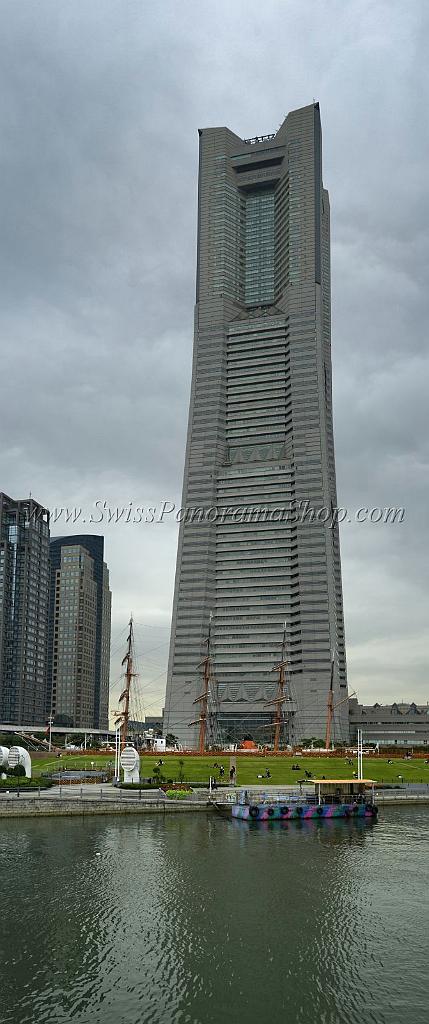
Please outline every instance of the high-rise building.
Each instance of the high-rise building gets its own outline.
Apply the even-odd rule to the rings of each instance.
[[[56,724],[77,727],[93,727],[95,718],[95,663],[97,591],[93,569],[93,561],[85,548],[77,544],[62,547],[60,568],[56,572],[54,601],[55,613],[52,664],[52,717]]]
[[[49,571],[49,512],[32,499],[15,500],[0,492],[0,721],[5,724],[44,725],[46,720],[46,671]]]
[[[56,723],[78,727],[108,729],[110,654],[111,596],[108,571],[104,558],[104,538],[96,535],[72,535],[52,539],[50,545],[51,584],[50,590],[48,668],[49,711]]]
[[[224,736],[235,737],[248,733],[258,740],[269,739],[272,710],[265,705],[274,695],[284,626],[286,622],[288,685],[293,703],[288,705],[289,740],[324,736],[332,652],[334,656],[334,738],[343,739],[348,733],[347,689],[338,526],[330,518],[336,499],[331,387],[329,198],[322,184],[322,145],[319,107],[318,102],[290,113],[275,134],[244,140],[225,127],[200,130],[197,273],[193,370],[175,587],[164,727],[187,746],[196,746],[199,706],[192,703],[202,692],[198,669],[212,611],[212,648]]]

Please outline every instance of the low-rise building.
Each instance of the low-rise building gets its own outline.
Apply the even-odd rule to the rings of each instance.
[[[418,705],[414,703],[395,702],[390,705],[384,705],[377,703],[368,706],[360,704],[356,698],[351,698],[349,702],[349,718],[351,743],[357,742],[357,729],[362,730],[364,744],[369,743],[377,744],[381,746],[420,747],[429,747],[429,704]]]

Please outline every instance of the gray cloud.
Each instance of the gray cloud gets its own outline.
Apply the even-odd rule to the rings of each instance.
[[[426,662],[428,610],[427,505],[428,450],[427,409],[427,193],[428,137],[425,131],[427,22],[425,3],[279,0],[202,3],[96,0],[62,5],[46,0],[3,1],[0,72],[0,155],[2,226],[0,241],[0,487],[15,495],[31,492],[46,505],[91,505],[96,499],[149,505],[180,494],[191,364],[196,222],[197,127],[225,123],[245,137],[277,129],[287,110],[320,99],[324,133],[324,177],[331,196],[332,232],[334,405],[339,502],[347,507],[404,505],[407,513],[403,525],[342,527],[344,593],[350,682],[364,699],[428,698]],[[175,527],[117,525],[104,528],[112,582],[115,645],[131,608],[139,622],[163,628],[167,640],[174,572]],[[165,647],[150,655],[154,631],[141,632],[141,667],[147,682],[165,669]],[[163,679],[148,686],[149,704],[162,696]]]

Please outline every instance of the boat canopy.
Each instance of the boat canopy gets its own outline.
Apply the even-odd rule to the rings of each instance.
[[[366,785],[371,786],[376,784],[376,780],[357,778],[347,779],[306,779],[304,783],[322,786],[327,786],[338,785],[336,786],[355,784]]]

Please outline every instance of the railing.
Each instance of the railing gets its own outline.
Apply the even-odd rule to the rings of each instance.
[[[104,790],[101,785],[98,790],[94,784],[82,785],[60,784],[56,786],[47,788],[41,787],[14,787],[9,790],[2,788],[0,792],[0,798],[10,799],[21,798],[38,798],[50,800],[59,800],[64,799],[68,800],[107,801],[115,802],[130,801],[139,801],[149,803],[158,803],[167,801],[166,794],[157,789],[146,791],[139,790],[134,792],[108,786]]]
[[[252,145],[263,142],[273,140],[271,139],[275,138],[276,133],[271,133],[266,135],[254,137],[249,139],[243,139],[244,144],[248,145]]]
[[[429,786],[420,789],[422,790],[403,788],[401,790],[393,789],[384,789],[375,791],[375,797],[376,801],[383,802],[385,799],[389,801],[406,802],[411,797],[418,801],[420,800],[428,802],[429,797]]]
[[[89,801],[124,801],[157,804],[170,802],[173,798],[167,798],[165,793],[159,789],[141,790],[127,790],[107,784],[98,786],[94,784],[72,785],[61,783],[53,788],[18,786],[14,786],[9,789],[0,788],[0,800],[32,799],[53,800],[63,799]],[[213,790],[210,794],[209,788],[196,790],[185,800],[181,799],[181,804],[209,802],[213,804],[229,806],[238,801],[240,793],[247,792],[249,802],[268,803],[279,803],[304,802],[308,804],[317,804],[317,797],[311,788],[311,792],[303,786],[301,790],[294,786],[272,787],[269,792],[261,787],[245,787]],[[375,801],[386,798],[400,802],[410,796],[427,800],[429,796],[429,783],[411,783],[393,788],[375,788]],[[325,803],[348,802],[332,795],[325,797]],[[355,796],[350,796],[350,802],[354,800]]]

